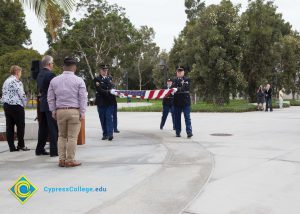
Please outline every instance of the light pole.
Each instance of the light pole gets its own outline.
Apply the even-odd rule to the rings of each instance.
[[[164,73],[164,81],[163,85],[165,85],[167,81],[168,76],[167,73],[168,68],[166,63],[164,59],[160,59],[159,66]]]

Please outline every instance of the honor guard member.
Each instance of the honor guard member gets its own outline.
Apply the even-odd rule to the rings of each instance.
[[[169,113],[170,112],[171,112],[173,128],[173,130],[175,130],[175,126],[174,115],[173,100],[174,96],[175,95],[171,94],[169,96],[164,98],[162,102],[163,102],[163,108],[162,117],[160,125],[160,129],[162,130],[164,126]],[[166,86],[162,89],[171,89],[172,85],[172,81],[173,80],[169,79],[167,81],[167,86]]]
[[[94,79],[94,84],[96,91],[96,103],[97,107],[103,134],[102,140],[107,140],[107,138],[110,142],[113,138],[113,128],[114,130],[113,121],[113,113],[115,102],[115,95],[117,95],[114,88],[113,87],[112,78],[107,75],[109,69],[107,65],[101,65],[100,67],[100,71],[99,76]]]
[[[114,96],[113,103],[113,128],[114,126],[113,131],[115,133],[120,133],[120,131],[118,129],[118,119],[117,112],[118,108],[117,105],[117,101],[116,96]],[[109,76],[109,77],[111,80],[112,82],[112,76]],[[115,89],[115,84],[113,84],[113,88]]]
[[[189,92],[190,88],[190,79],[184,76],[185,72],[183,68],[179,66],[176,70],[176,76],[177,76],[174,80],[172,86],[175,90],[174,97],[174,116],[176,133],[176,137],[181,137],[180,132],[181,134],[181,117],[182,111],[184,114],[186,129],[187,137],[190,138],[193,136],[192,131],[191,120],[190,116],[191,104],[191,100]]]

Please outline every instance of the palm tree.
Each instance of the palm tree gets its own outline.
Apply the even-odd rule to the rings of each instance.
[[[50,33],[53,40],[57,37],[56,31],[58,27],[60,27],[62,23],[62,17],[64,13],[67,13],[71,11],[75,5],[75,0],[17,0],[20,2],[25,6],[29,7],[30,9],[34,10],[35,14],[41,23],[46,24],[46,27],[49,32]],[[15,0],[10,0],[13,1]]]

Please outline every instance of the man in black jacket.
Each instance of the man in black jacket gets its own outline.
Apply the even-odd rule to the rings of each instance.
[[[163,108],[162,117],[160,125],[160,129],[162,130],[164,126],[169,113],[170,111],[171,113],[173,126],[173,130],[175,130],[174,114],[173,101],[174,95],[170,94],[169,96],[164,98],[163,101]],[[167,86],[163,88],[166,89],[171,89],[172,85],[172,80],[170,79],[167,80]]]
[[[181,137],[180,132],[181,134],[181,117],[182,111],[184,114],[186,129],[187,137],[190,138],[193,136],[191,123],[190,112],[191,100],[189,92],[190,88],[190,79],[184,76],[184,70],[181,66],[176,69],[176,73],[177,77],[173,80],[172,88],[176,88],[176,92],[174,95],[174,111],[175,121],[176,137]]]
[[[270,84],[267,84],[265,92],[266,104],[266,111],[265,109],[266,113],[270,107],[270,109],[271,113],[273,111],[272,104],[272,90]]]
[[[108,71],[108,66],[106,65],[101,65],[100,68],[100,75],[94,79],[94,84],[96,91],[96,102],[99,116],[103,133],[102,141],[108,139],[110,142],[113,138],[113,131],[114,127],[113,122],[113,114],[115,102],[115,97],[116,93],[114,88],[113,87],[112,78],[107,75]]]
[[[48,90],[50,82],[56,75],[52,72],[53,66],[53,58],[48,55],[43,57],[41,64],[43,68],[39,73],[37,77],[37,85],[39,93],[39,105],[40,115],[39,122],[38,141],[36,149],[36,155],[49,155],[49,154],[44,147],[45,147],[48,135],[49,133],[50,144],[50,156],[53,157],[58,156],[57,143],[58,135],[58,131],[57,122],[53,119],[52,114],[49,110],[47,99]]]

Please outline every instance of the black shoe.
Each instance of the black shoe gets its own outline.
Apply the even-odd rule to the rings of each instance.
[[[107,138],[109,139],[107,140],[112,141],[113,140],[113,136],[111,136]]]
[[[160,127],[160,130],[163,130],[163,127]]]
[[[10,152],[15,152],[20,150],[17,148],[13,148],[15,149],[10,149]]]
[[[18,148],[18,150],[27,151],[31,150],[25,146],[22,148]]]
[[[40,152],[36,152],[36,156],[49,155],[49,152],[48,152],[44,150],[45,151]]]
[[[114,130],[114,133],[120,133],[120,131],[118,130]]]
[[[181,135],[180,134],[176,134],[176,137],[181,137]]]
[[[192,133],[188,133],[187,136],[187,138],[190,138],[194,135]]]
[[[107,140],[109,138],[107,136],[103,136],[102,139],[103,140]]]
[[[173,130],[176,130],[174,127]]]
[[[50,157],[57,157],[58,155],[58,153],[52,153],[51,152]]]

